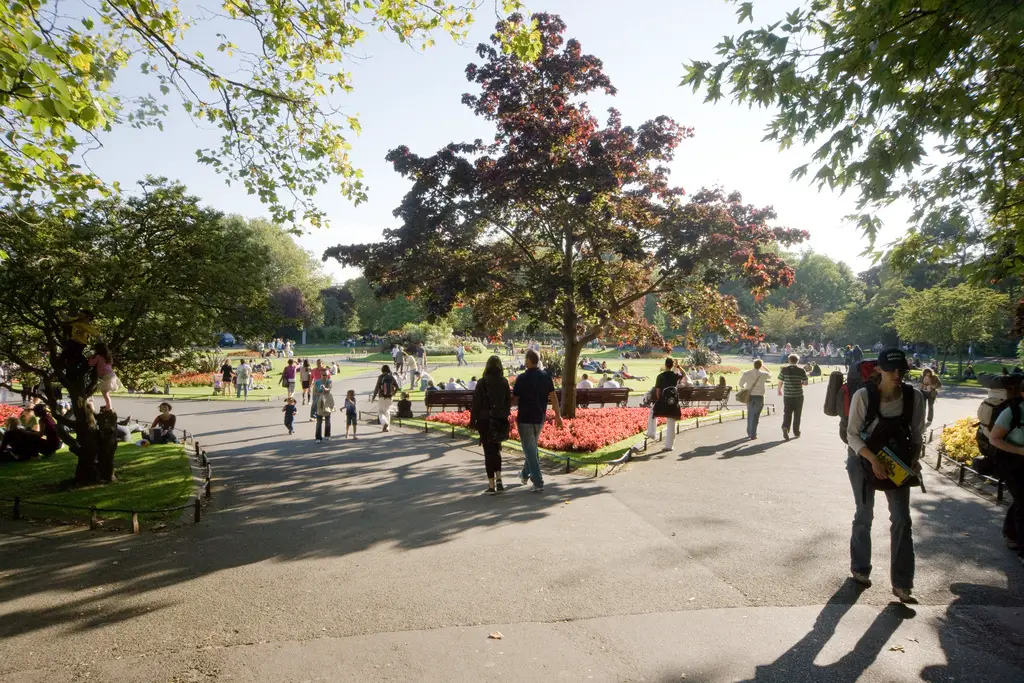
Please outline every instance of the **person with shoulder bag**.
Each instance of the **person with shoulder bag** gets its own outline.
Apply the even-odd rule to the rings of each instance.
[[[757,430],[761,413],[763,409],[766,386],[770,373],[763,369],[763,362],[760,358],[753,361],[753,369],[749,370],[742,375],[739,381],[739,390],[736,395],[737,401],[748,406],[747,411],[747,437],[754,441],[757,437]]]
[[[382,432],[388,432],[390,429],[390,412],[394,395],[398,392],[399,386],[388,365],[383,365],[379,376],[371,397],[371,401],[378,401],[378,420],[382,426]]]
[[[920,381],[920,389],[926,401],[927,409],[926,424],[932,424],[934,415],[934,406],[937,396],[938,389],[942,387],[942,383],[932,369],[927,367],[923,369]]]
[[[502,442],[508,439],[510,434],[511,390],[505,377],[501,359],[495,354],[488,359],[482,378],[476,383],[471,411],[470,425],[478,430],[484,455],[488,487],[485,493],[491,495],[504,490],[501,475],[502,468],[501,455]]]
[[[847,469],[856,504],[850,546],[852,579],[866,588],[871,585],[871,529],[876,489],[884,492],[890,512],[891,556],[890,576],[893,594],[903,603],[917,603],[912,593],[915,568],[915,557],[910,510],[910,487],[920,484],[920,461],[925,421],[925,401],[920,391],[904,382],[909,369],[905,353],[897,348],[880,352],[876,373],[864,387],[857,390],[851,397],[846,437],[848,445]]]

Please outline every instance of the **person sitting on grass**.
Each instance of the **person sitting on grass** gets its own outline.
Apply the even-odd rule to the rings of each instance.
[[[397,403],[397,417],[402,418],[413,418],[412,405],[408,392],[404,392],[401,394],[401,398]]]
[[[13,423],[7,422],[8,427],[0,443],[0,460],[13,461],[27,460],[39,456],[51,456],[61,447],[62,443],[57,430],[56,424],[45,405],[39,404],[31,408],[38,420],[41,431],[37,432],[29,429],[16,427],[12,429]]]
[[[969,361],[965,369],[964,374],[964,378],[969,380],[978,378],[977,376],[972,363]]]
[[[176,424],[176,417],[172,412],[172,405],[167,402],[163,402],[158,405],[159,413],[151,424],[150,430],[146,439],[150,444],[156,444],[177,443],[177,438],[174,433],[174,429]]]

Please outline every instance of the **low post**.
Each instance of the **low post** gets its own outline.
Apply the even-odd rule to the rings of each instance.
[[[699,421],[699,417],[698,415],[695,419],[695,428],[699,429],[700,424]]]
[[[455,439],[455,426],[456,425],[452,424],[451,429],[451,433],[450,437],[451,439]]]
[[[136,535],[140,534],[140,530],[138,514],[135,510],[130,514],[132,515],[131,519],[132,527],[132,533]]]
[[[962,485],[964,483],[966,471],[966,467],[964,463],[960,463],[959,470],[958,483]]]
[[[680,423],[677,421],[675,425],[675,433],[678,435],[680,432]]]
[[[934,435],[934,429],[929,429],[928,443],[931,443],[933,439]]]
[[[942,462],[942,457],[941,453],[937,453],[936,467],[935,465],[936,470],[940,470]]]
[[[14,502],[12,516],[13,520],[18,521],[21,517],[20,502],[20,497],[16,496],[14,499]]]
[[[741,409],[741,417],[742,419],[746,419],[746,411]]]
[[[91,514],[90,519],[90,529],[96,529],[99,525],[97,510],[94,505],[90,510]]]
[[[999,479],[997,485],[997,503],[1003,503],[1003,483],[1002,479]]]
[[[645,452],[646,451],[648,446],[648,438],[646,435],[644,438],[644,444],[643,448]]]
[[[425,419],[424,424],[424,433],[428,433],[429,431],[428,424],[429,424]]]
[[[201,500],[197,497],[194,502],[194,521],[197,525],[201,520]]]
[[[197,461],[201,461],[201,451],[199,442],[194,442],[195,456],[195,457]]]
[[[721,410],[719,410],[718,415],[718,423],[721,424],[722,424],[722,414]]]
[[[571,459],[568,457],[566,457],[566,467],[565,471],[568,475],[571,471]]]

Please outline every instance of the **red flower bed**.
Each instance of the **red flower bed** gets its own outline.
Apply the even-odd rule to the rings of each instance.
[[[237,357],[254,358],[260,358],[260,353],[255,350],[241,350],[239,351],[234,351],[227,353],[227,357],[239,358]]]
[[[649,412],[647,408],[579,408],[574,419],[563,419],[564,429],[560,430],[554,425],[554,412],[548,409],[545,424],[538,440],[540,446],[547,449],[562,451],[591,452],[640,433],[647,428]],[[426,420],[463,427],[469,427],[470,411],[444,412],[428,416]],[[683,419],[706,416],[709,412],[704,408],[688,408],[681,411]],[[510,439],[519,440],[514,411],[510,417],[511,432]],[[664,418],[658,418],[658,424],[664,424]]]
[[[0,424],[10,417],[18,417],[22,414],[23,408],[19,406],[4,404],[0,404]]]

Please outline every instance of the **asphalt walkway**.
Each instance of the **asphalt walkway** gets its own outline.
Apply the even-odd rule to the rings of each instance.
[[[760,440],[746,442],[740,422],[702,428],[679,437],[675,452],[650,455],[606,477],[550,476],[545,494],[533,494],[513,476],[519,458],[506,458],[508,492],[487,498],[481,454],[436,435],[362,430],[359,441],[312,442],[313,423],[300,422],[294,437],[284,431],[279,404],[177,403],[178,424],[198,433],[215,460],[215,501],[201,524],[166,533],[128,535],[0,521],[0,681],[62,683],[66,681],[787,681],[1024,681],[1024,572],[999,541],[1002,509],[928,471],[928,494],[913,494],[918,566],[916,591],[923,603],[911,609],[892,603],[887,580],[888,548],[884,502],[876,507],[874,588],[860,592],[846,579],[852,502],[835,420],[821,415],[823,384],[809,389],[802,439],[782,442],[779,415],[763,419]],[[975,398],[939,400],[936,423],[973,411]],[[146,415],[156,404],[123,401],[118,408]],[[362,394],[372,379],[345,380]]]

